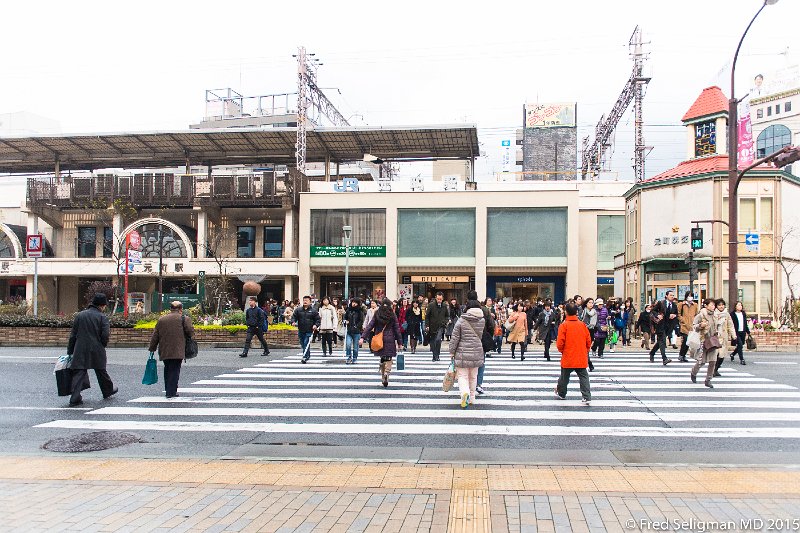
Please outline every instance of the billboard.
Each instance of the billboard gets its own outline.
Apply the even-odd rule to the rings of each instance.
[[[525,128],[571,127],[576,127],[576,103],[571,102],[569,103],[531,103],[525,105]]]

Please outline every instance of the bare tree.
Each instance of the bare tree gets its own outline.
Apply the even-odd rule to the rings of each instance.
[[[206,301],[203,305],[215,310],[215,315],[220,317],[223,305],[230,298],[232,289],[231,276],[240,270],[231,266],[231,261],[233,254],[230,247],[225,245],[230,236],[222,227],[216,225],[209,229],[208,243],[198,243],[198,250],[205,250],[207,256],[213,258],[217,269],[215,278],[206,280]]]
[[[788,300],[783,307],[780,319],[782,325],[788,325],[796,327],[798,323],[797,301],[795,287],[792,282],[792,277],[794,272],[800,263],[800,259],[793,257],[786,257],[785,252],[787,246],[800,239],[800,230],[794,226],[787,226],[781,234],[776,238],[775,247],[775,252],[777,260],[781,267],[785,276],[786,284],[790,294]]]

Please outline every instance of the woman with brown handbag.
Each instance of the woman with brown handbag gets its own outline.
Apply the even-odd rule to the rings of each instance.
[[[398,351],[402,349],[402,336],[395,312],[392,309],[392,303],[390,299],[384,297],[380,306],[362,332],[362,337],[359,341],[359,346],[362,346],[364,337],[370,336],[370,346],[373,354],[380,357],[380,368],[383,386],[388,388],[388,380],[392,367],[392,362]]]
[[[716,366],[716,361],[718,352],[721,345],[718,334],[719,326],[717,317],[715,316],[716,304],[715,300],[707,298],[703,301],[703,307],[693,321],[693,329],[699,333],[702,340],[702,347],[697,356],[697,360],[691,371],[691,381],[696,384],[696,378],[700,368],[705,364],[708,363],[707,375],[705,381],[705,386],[709,388],[713,388],[711,382]]]

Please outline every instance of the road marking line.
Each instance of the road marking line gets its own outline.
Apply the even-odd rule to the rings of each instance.
[[[81,419],[77,420],[58,420],[34,426],[40,428],[87,429],[102,430],[141,430],[207,432],[228,432],[237,431],[296,434],[300,433],[396,435],[422,434],[429,435],[452,435],[561,436],[664,437],[739,438],[800,439],[800,427],[762,428],[676,428],[641,426],[627,427],[538,426],[524,425],[518,426],[498,425],[484,426],[473,424],[456,425],[440,424],[325,424],[269,423],[233,423],[229,422],[219,423],[180,421],[106,421]]]
[[[535,374],[527,376],[509,375],[498,375],[492,374],[490,378],[492,382],[515,381],[523,384],[529,381],[557,381],[558,374]],[[377,374],[373,372],[355,375],[347,374],[325,374],[313,376],[315,380],[325,383],[329,380],[350,380],[355,382],[367,380],[374,380]],[[263,378],[278,379],[294,378],[297,376],[288,376],[284,374],[258,373],[249,374],[240,371],[236,373],[218,375],[214,378],[228,379],[233,378],[243,378],[259,379]],[[637,377],[635,382],[672,382],[679,378],[685,379],[685,373],[668,375]],[[396,379],[401,379],[405,381],[432,381],[432,375],[408,375],[403,371],[393,371],[392,376]],[[726,382],[774,383],[772,379],[753,377],[733,376],[725,378]],[[591,382],[608,382],[611,378],[622,378],[607,373],[592,375]],[[622,379],[616,380],[625,383]],[[522,382],[520,377],[525,378]]]
[[[95,408],[87,407],[82,408],[78,407],[38,407],[16,406],[0,406],[0,410],[33,410],[54,411],[58,411],[62,410],[69,411],[89,411]]]

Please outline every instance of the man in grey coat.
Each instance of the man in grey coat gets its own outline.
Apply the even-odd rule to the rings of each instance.
[[[104,399],[109,398],[118,392],[106,370],[107,362],[106,349],[110,334],[110,321],[104,313],[108,302],[105,294],[95,294],[92,303],[86,310],[80,312],[75,316],[66,354],[73,356],[70,366],[72,373],[72,393],[69,406],[74,407],[83,404],[81,393],[84,388],[88,388],[88,369],[94,369]]]
[[[166,398],[178,397],[177,390],[182,362],[185,358],[186,337],[194,337],[194,330],[191,318],[183,315],[183,304],[179,301],[173,301],[170,305],[170,313],[159,318],[150,340],[149,350],[152,354],[158,349],[160,359],[164,364],[164,375]]]

